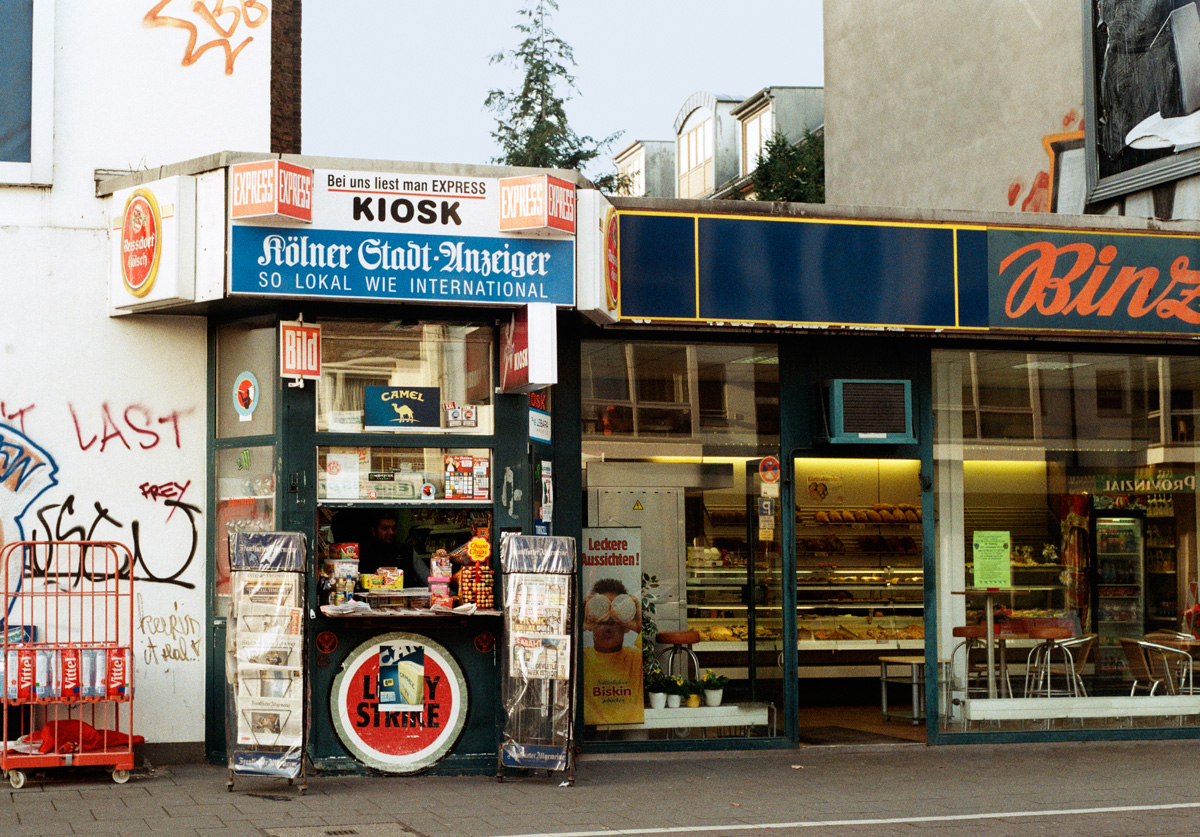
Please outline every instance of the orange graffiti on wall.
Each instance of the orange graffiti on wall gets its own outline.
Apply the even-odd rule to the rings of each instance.
[[[1020,199],[1020,209],[1024,212],[1049,212],[1053,204],[1053,173],[1057,165],[1057,149],[1066,142],[1072,140],[1082,140],[1083,136],[1084,120],[1077,109],[1072,109],[1063,116],[1062,125],[1064,131],[1043,136],[1042,145],[1048,156],[1048,170],[1037,171],[1030,182],[1021,177],[1015,178],[1008,187],[1007,196],[1008,205],[1014,207]]]
[[[143,25],[150,28],[171,27],[182,29],[188,33],[188,41],[181,64],[186,67],[192,65],[207,51],[214,48],[223,48],[225,55],[225,75],[233,75],[235,59],[245,47],[254,40],[252,36],[246,36],[235,48],[231,42],[241,24],[250,29],[257,28],[267,22],[271,11],[266,4],[257,0],[239,0],[234,4],[227,7],[222,0],[211,0],[211,4],[198,0],[191,4],[191,13],[218,36],[197,46],[200,36],[200,31],[196,23],[186,19],[161,14],[174,0],[160,0],[143,16]]]

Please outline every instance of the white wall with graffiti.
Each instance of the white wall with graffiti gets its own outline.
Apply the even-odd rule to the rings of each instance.
[[[5,294],[0,325],[0,545],[22,539],[116,540],[132,550],[136,590],[134,675],[136,732],[152,743],[197,742],[204,738],[206,537],[206,330],[203,318],[171,316],[108,317],[109,201],[95,197],[97,174],[143,169],[227,149],[264,152],[269,148],[270,3],[245,0],[215,4],[119,0],[113,3],[38,3],[53,12],[53,179],[50,187],[0,185],[0,286]],[[24,568],[56,585],[70,587],[77,579],[45,567]]]

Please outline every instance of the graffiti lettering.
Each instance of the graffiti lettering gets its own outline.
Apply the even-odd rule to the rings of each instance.
[[[83,578],[96,581],[133,578],[138,581],[174,585],[193,590],[196,584],[180,579],[194,561],[198,546],[197,516],[202,512],[198,507],[178,499],[164,499],[164,505],[181,510],[185,515],[190,532],[185,536],[188,547],[186,556],[175,556],[151,562],[143,555],[140,539],[141,522],[135,519],[128,525],[132,542],[133,566],[123,566],[114,571],[101,572],[92,568],[86,550],[82,550],[78,564],[66,567],[50,566],[53,558],[33,555],[26,569],[25,578],[45,579],[48,583],[58,586],[77,587]],[[43,540],[121,540],[116,533],[109,533],[108,529],[123,529],[125,525],[113,517],[99,501],[93,503],[94,515],[87,524],[75,522],[75,495],[71,495],[63,503],[40,506],[35,514],[45,533]],[[30,540],[39,540],[39,531],[35,525]],[[161,567],[157,572],[151,569],[151,563]]]
[[[190,480],[183,484],[176,482],[168,482],[160,484],[153,484],[149,482],[142,483],[139,487],[143,497],[150,499],[180,499],[191,483]]]
[[[3,421],[10,422],[15,419],[18,420],[20,433],[26,433],[25,429],[24,418],[26,413],[34,409],[35,405],[31,404],[23,408],[10,411],[5,402],[0,401],[0,417]]]
[[[179,612],[180,604],[176,600],[169,615],[162,616],[145,613],[143,600],[140,593],[137,597],[138,627],[144,640],[143,659],[146,664],[175,661],[180,662],[193,662],[201,659],[201,623],[194,616]]]
[[[79,417],[73,404],[68,403],[80,450],[87,451],[99,442],[98,452],[103,453],[110,442],[118,441],[128,450],[132,450],[131,437],[140,450],[149,450],[158,446],[162,440],[161,434],[152,428],[156,425],[170,425],[176,449],[182,447],[178,420],[194,412],[195,407],[184,410],[175,410],[165,415],[156,417],[149,408],[139,404],[129,405],[121,414],[124,428],[114,419],[108,402],[101,405],[102,430],[85,441]],[[130,432],[128,439],[125,431]]]
[[[56,470],[51,460],[31,444],[26,444],[27,440],[14,434],[0,435],[0,484],[8,488],[13,494],[20,495],[26,482],[38,475],[41,483],[39,471],[48,472],[49,485],[53,484],[53,472]]]
[[[1024,246],[1006,256],[999,264],[1000,278],[1014,263],[1021,272],[1011,283],[1006,297],[1005,314],[1012,319],[1017,319],[1034,309],[1041,315],[1074,314],[1084,316],[1111,317],[1123,304],[1129,317],[1138,319],[1152,313],[1162,320],[1176,319],[1191,325],[1200,324],[1200,271],[1188,269],[1188,256],[1177,257],[1170,267],[1169,280],[1160,290],[1160,271],[1154,267],[1120,266],[1110,279],[1109,273],[1119,252],[1113,244],[1104,246],[1097,257],[1096,247],[1080,242],[1057,247],[1046,240]],[[1060,275],[1055,273],[1061,258],[1066,268]]]
[[[241,23],[250,28],[257,28],[266,22],[269,16],[269,8],[257,0],[241,0],[228,8],[224,6],[223,0],[216,0],[211,10],[205,2],[193,2],[192,10],[199,20],[219,36],[197,47],[199,32],[197,25],[189,20],[160,14],[173,0],[160,0],[143,16],[143,25],[150,28],[171,27],[182,29],[188,33],[188,41],[181,64],[186,67],[192,65],[208,50],[219,47],[225,51],[225,75],[232,75],[237,56],[254,38],[248,35],[237,47],[232,46],[231,39]],[[231,22],[225,27],[217,18],[224,18]]]

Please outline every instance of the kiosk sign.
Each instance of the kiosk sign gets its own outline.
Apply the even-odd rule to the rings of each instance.
[[[427,768],[441,760],[452,748],[465,726],[468,704],[466,681],[461,668],[446,649],[424,636],[394,631],[371,639],[351,651],[334,681],[331,696],[331,715],[339,738],[351,753],[367,766],[390,773],[413,773]]]

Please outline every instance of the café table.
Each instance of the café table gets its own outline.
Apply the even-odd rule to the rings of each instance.
[[[1024,637],[1023,633],[1006,630],[997,633],[994,616],[995,598],[998,594],[1018,593],[1054,589],[1046,586],[1014,586],[1008,587],[967,588],[960,591],[952,591],[952,595],[982,596],[984,600],[986,655],[988,682],[988,699],[998,698],[997,679],[997,668],[1008,697],[1012,697],[1007,671],[1006,648],[1007,641]],[[997,666],[996,653],[997,644],[1000,648],[1000,658]]]

